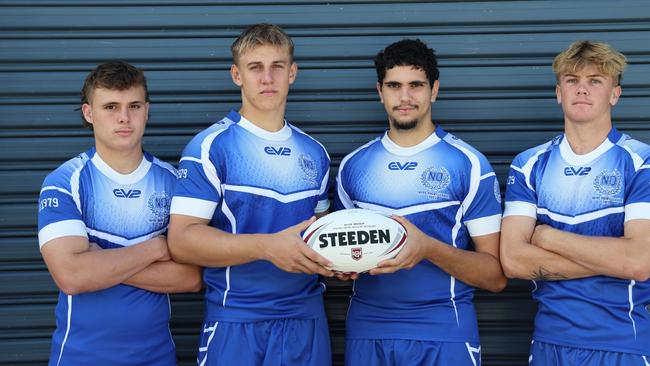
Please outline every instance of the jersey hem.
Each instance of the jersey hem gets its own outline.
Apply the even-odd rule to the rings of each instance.
[[[560,341],[538,336],[533,336],[533,340],[536,341],[554,345],[582,349],[587,349],[597,351],[618,352],[631,354],[646,355],[643,350],[632,349],[610,345],[600,344],[590,344],[588,345],[575,343],[568,341]]]

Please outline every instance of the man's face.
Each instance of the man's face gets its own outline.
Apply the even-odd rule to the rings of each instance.
[[[609,119],[611,114],[611,108],[617,103],[622,91],[620,86],[616,85],[615,77],[601,74],[595,66],[588,66],[578,71],[562,75],[559,80],[556,89],[557,102],[562,105],[565,117],[569,121],[578,123],[594,121],[603,118]]]
[[[113,152],[126,152],[137,149],[141,149],[141,143],[147,120],[149,105],[146,101],[144,88],[140,86],[135,86],[125,90],[115,90],[100,88],[95,89],[88,104],[83,104],[82,109],[85,119],[93,125],[96,148],[100,153],[109,154]]]
[[[290,84],[294,82],[297,72],[297,66],[291,59],[287,49],[270,45],[261,45],[240,55],[238,62],[231,67],[231,75],[234,83],[242,89],[242,112],[249,111],[256,113],[274,112],[280,110],[284,111]]]
[[[382,84],[377,83],[377,88],[382,102],[387,112],[391,129],[402,130],[412,129],[422,123],[431,123],[431,103],[435,101],[438,90],[438,81],[435,82],[433,86],[429,83],[424,70],[410,66],[397,66],[387,70]]]

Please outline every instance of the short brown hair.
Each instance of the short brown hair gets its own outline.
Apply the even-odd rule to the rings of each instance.
[[[294,45],[291,39],[279,26],[266,23],[261,23],[252,25],[245,29],[233,43],[231,46],[231,51],[234,63],[237,64],[241,55],[250,50],[256,47],[264,45],[272,45],[280,48],[284,48],[288,51],[290,58],[290,62],[293,62],[294,49]]]
[[[606,43],[584,40],[574,42],[570,46],[555,57],[553,64],[553,70],[558,81],[562,75],[580,70],[588,66],[595,66],[599,71],[605,75],[614,77],[619,86],[622,79],[622,75],[627,63],[626,57]]]
[[[144,71],[124,61],[109,61],[99,65],[89,73],[84,82],[81,92],[81,104],[88,104],[92,98],[92,95],[95,89],[101,88],[120,91],[129,89],[133,87],[140,86],[144,88],[146,102],[149,102],[149,95]],[[81,116],[84,127],[88,127],[92,129],[92,124],[85,120],[82,109]]]

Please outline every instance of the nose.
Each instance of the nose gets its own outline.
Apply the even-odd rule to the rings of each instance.
[[[409,101],[410,99],[410,91],[408,86],[404,87],[403,86],[400,90],[400,100],[404,102]]]
[[[273,82],[273,78],[272,69],[270,68],[266,68],[268,69],[265,69],[262,75],[262,82],[265,84],[270,84]]]
[[[579,95],[588,95],[588,91],[587,84],[584,82],[580,82],[577,87],[576,89],[576,93]]]
[[[128,123],[130,118],[129,115],[129,110],[128,106],[124,108],[119,109],[121,110],[120,111],[118,118],[119,118],[118,122],[121,123]]]

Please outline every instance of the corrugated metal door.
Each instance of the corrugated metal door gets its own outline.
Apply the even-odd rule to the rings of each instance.
[[[438,52],[441,68],[441,94],[433,108],[434,120],[487,154],[503,184],[510,160],[519,151],[547,140],[562,129],[561,112],[554,99],[554,80],[550,67],[553,56],[577,38],[608,41],[629,57],[630,65],[623,82],[624,96],[613,112],[618,128],[650,143],[650,91],[650,3],[644,0],[602,1],[466,1],[451,2],[343,1],[210,1],[144,0],[81,1],[36,0],[28,2],[4,1],[0,4],[0,235],[0,364],[43,365],[48,358],[56,289],[40,257],[36,236],[36,202],[42,178],[52,169],[92,144],[91,134],[82,128],[77,111],[78,95],[84,77],[94,65],[108,59],[123,58],[147,70],[153,103],[145,148],[173,164],[190,137],[237,106],[240,95],[228,76],[230,43],[245,25],[270,21],[283,26],[294,39],[300,71],[290,97],[287,118],[324,143],[332,155],[334,174],[343,155],[384,131],[385,113],[376,96],[372,56],[387,44],[405,37],[420,37]],[[506,291],[497,295],[478,291],[476,300],[482,338],[484,365],[526,365],[534,311],[527,281],[512,281]],[[203,307],[200,295],[173,295],[173,328],[182,365],[193,363]],[[350,291],[349,284],[330,280],[326,300],[330,320],[335,364],[342,364],[344,317]]]

